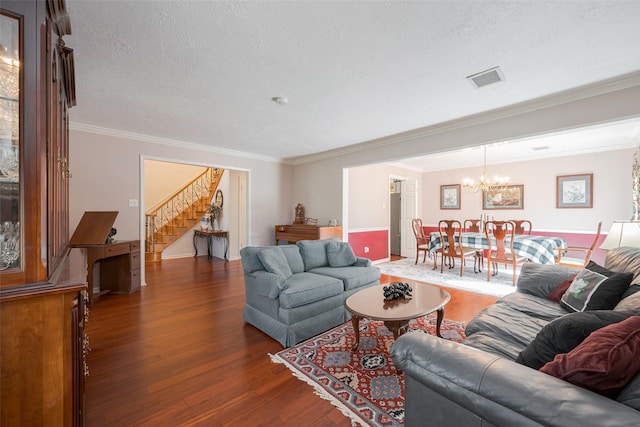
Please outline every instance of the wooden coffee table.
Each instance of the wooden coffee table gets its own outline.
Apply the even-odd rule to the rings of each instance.
[[[360,339],[359,322],[361,318],[383,321],[386,327],[393,333],[394,339],[406,331],[410,320],[423,316],[436,311],[437,315],[436,334],[441,338],[440,328],[444,315],[444,306],[450,301],[450,294],[437,286],[419,283],[408,282],[413,289],[412,294],[413,298],[408,300],[403,298],[389,301],[384,301],[383,290],[383,285],[376,285],[354,293],[345,300],[345,308],[352,313],[352,322],[355,335],[355,341],[352,347],[353,351],[358,348]]]

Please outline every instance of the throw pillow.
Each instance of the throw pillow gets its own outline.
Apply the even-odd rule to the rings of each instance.
[[[556,356],[553,361],[544,365],[540,371],[567,381],[571,383],[609,397],[615,397],[624,387],[631,380],[640,372],[640,345],[640,316],[633,316],[623,321],[607,326],[594,332],[579,345],[568,353]]]
[[[293,273],[288,263],[285,255],[281,248],[275,247],[270,247],[268,248],[264,248],[258,252],[258,257],[268,272],[282,276],[286,278],[290,277]]]
[[[633,277],[633,273],[614,273],[590,261],[588,266],[576,275],[570,286],[561,298],[560,304],[569,311],[602,310],[611,310],[620,300],[622,295],[629,286]]]
[[[571,313],[554,320],[542,328],[531,343],[519,354],[515,361],[521,364],[537,370],[547,363],[552,361],[556,355],[566,353],[572,350],[593,332],[605,326],[622,321],[630,317],[632,313],[604,310]]]
[[[356,263],[357,258],[352,249],[349,243],[345,242],[330,242],[327,246],[327,254],[328,262],[331,267],[344,267],[352,265]]]
[[[560,302],[560,300],[571,284],[576,275],[573,275],[562,282],[555,287],[546,297],[549,300],[556,302]]]

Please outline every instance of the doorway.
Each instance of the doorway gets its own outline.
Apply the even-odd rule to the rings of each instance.
[[[402,214],[401,210],[402,186],[402,180],[395,178],[390,178],[390,190],[389,213],[390,217],[389,221],[390,251],[390,255],[395,256],[401,256],[401,251],[402,231],[401,222]]]
[[[166,188],[177,190],[186,182],[202,170],[209,167],[215,168],[220,166],[213,165],[190,163],[159,158],[141,157],[141,185],[140,218],[141,242],[145,240],[145,212],[149,210],[167,194]],[[221,227],[229,232],[229,237],[227,251],[229,259],[237,259],[241,248],[245,246],[248,240],[249,229],[248,222],[248,177],[249,171],[229,168],[221,168],[225,170],[217,187],[224,193],[224,213],[221,217]],[[163,257],[170,258],[177,258],[193,256],[194,252],[193,233],[185,233],[163,251]],[[214,255],[222,257],[225,251],[224,244],[214,246]],[[198,253],[207,253],[206,246],[202,246]],[[142,284],[144,282],[144,262],[141,273]],[[158,185],[159,180],[167,180],[163,185]],[[207,242],[196,242],[203,245]],[[161,190],[161,193],[153,194]]]

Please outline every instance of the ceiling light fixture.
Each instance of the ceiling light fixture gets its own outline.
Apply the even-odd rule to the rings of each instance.
[[[273,96],[272,101],[280,105],[285,105],[288,103],[288,99],[284,97],[274,97]]]
[[[472,178],[465,178],[463,181],[462,187],[469,192],[476,192],[481,191],[485,192],[490,191],[499,191],[503,190],[509,185],[509,176],[501,177],[496,176],[491,180],[487,178],[486,167],[486,151],[487,147],[486,145],[481,148],[483,148],[483,172],[479,182],[475,182]]]

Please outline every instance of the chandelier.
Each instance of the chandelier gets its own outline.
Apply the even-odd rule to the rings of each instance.
[[[509,176],[503,176],[505,177],[494,176],[493,179],[488,179],[486,171],[486,152],[487,146],[483,146],[483,172],[479,182],[475,182],[472,178],[465,178],[463,181],[462,187],[469,192],[473,192],[474,193],[479,191],[490,192],[500,191],[506,189],[509,184]]]

